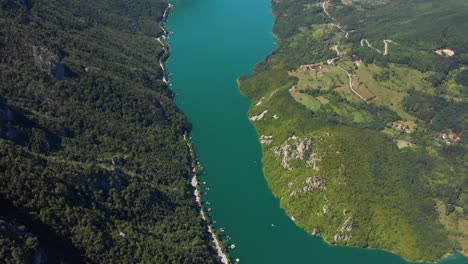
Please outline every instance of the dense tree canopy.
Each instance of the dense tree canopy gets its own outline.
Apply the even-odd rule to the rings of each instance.
[[[190,184],[190,154],[183,136],[191,127],[173,102],[171,92],[162,80],[163,73],[158,60],[168,54],[154,38],[162,35],[161,18],[168,5],[167,0],[64,0],[0,0],[0,229],[0,263],[31,263],[35,260],[47,259],[52,263],[218,263],[204,223],[198,215]]]

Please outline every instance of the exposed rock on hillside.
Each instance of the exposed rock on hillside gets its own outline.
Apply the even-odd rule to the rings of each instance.
[[[60,63],[62,59],[62,57],[52,52],[48,49],[44,47],[40,46],[32,46],[34,60],[39,69],[57,80],[61,80],[64,78],[65,74],[64,66]]]
[[[291,161],[295,159],[302,161],[306,159],[306,167],[311,168],[317,171],[319,170],[318,164],[323,158],[319,156],[317,146],[314,145],[314,143],[323,141],[321,138],[308,137],[301,140],[297,140],[297,138],[293,136],[288,139],[282,146],[273,148],[274,153],[277,158],[281,160],[281,164],[283,168],[288,170],[292,170],[293,168],[290,164]]]

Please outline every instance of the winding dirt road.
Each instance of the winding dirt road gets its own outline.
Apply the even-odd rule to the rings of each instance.
[[[326,8],[328,5],[328,4],[325,0],[322,4],[322,8],[325,13],[331,20],[335,21],[335,17],[334,19],[329,13]]]
[[[335,45],[330,49],[336,52],[338,57],[339,56],[341,55],[341,54],[338,48],[339,46],[340,45]]]
[[[363,45],[364,43],[365,42],[369,48],[373,49],[379,53],[380,54],[382,54],[382,52],[378,49],[372,46],[367,39],[362,39],[360,43],[362,48],[363,47],[365,46]]]
[[[373,49],[380,54],[383,54],[385,56],[388,55],[388,44],[393,44],[398,45],[397,43],[389,39],[385,40],[383,40],[384,44],[384,52],[382,53],[382,51],[372,46],[367,39],[361,39],[360,43],[361,47],[364,47],[364,42],[366,43],[369,48]],[[331,20],[335,22],[336,20],[335,18],[331,16],[327,9],[328,5],[328,1],[324,1],[321,6],[324,12]],[[337,28],[341,31],[345,33],[345,38],[347,39],[350,33],[352,33],[356,31],[354,30],[347,31],[338,24],[332,23],[330,24],[334,26]],[[338,56],[340,56],[339,52],[337,50]],[[337,48],[337,44],[335,47]]]
[[[399,44],[393,41],[388,39],[389,40],[385,40],[383,41],[385,45],[384,51],[383,55],[386,56],[388,53],[388,47],[389,45],[387,44],[390,44],[388,43],[397,45]]]
[[[345,35],[346,40],[351,32],[352,33],[356,31],[357,30],[349,30],[351,31],[347,31]]]
[[[368,101],[356,91],[354,90],[352,80],[352,75],[342,67],[338,65],[337,67],[339,68],[346,73],[349,79],[349,86],[352,92],[355,94],[361,99],[367,103],[368,103]]]

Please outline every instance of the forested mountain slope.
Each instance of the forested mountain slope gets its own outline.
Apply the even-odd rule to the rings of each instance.
[[[156,38],[164,34],[161,24],[168,2],[162,0],[0,0],[0,263],[172,263],[218,263],[204,223],[198,215],[190,184],[190,154],[182,135],[191,129],[185,118],[172,101],[172,94],[163,80],[163,73],[159,61],[167,56],[166,50]]]
[[[387,249],[413,261],[434,261],[455,250],[468,251],[468,151],[466,131],[468,124],[468,33],[468,1],[444,0],[421,0],[401,1],[379,0],[273,0],[273,9],[276,20],[274,32],[278,39],[279,48],[264,61],[258,64],[252,76],[240,78],[241,91],[253,101],[248,115],[256,128],[264,151],[263,163],[266,177],[273,192],[280,200],[283,208],[299,226],[333,244]]]

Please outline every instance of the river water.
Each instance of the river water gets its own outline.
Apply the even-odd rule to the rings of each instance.
[[[255,131],[246,115],[250,102],[240,95],[235,79],[241,75],[250,74],[255,64],[265,58],[275,47],[275,40],[271,33],[273,22],[269,0],[171,0],[174,7],[169,18],[167,27],[173,34],[168,40],[171,51],[171,57],[168,63],[171,84],[174,91],[180,94],[175,100],[193,125],[192,135],[197,155],[207,174],[200,178],[208,183],[201,188],[209,188],[208,194],[204,196],[204,201],[209,203],[211,218],[216,221],[215,228],[226,227],[225,233],[231,236],[236,248],[230,251],[233,258],[239,258],[241,263],[264,264],[326,263],[387,264],[407,263],[397,256],[381,250],[369,250],[344,247],[331,247],[324,243],[321,238],[309,235],[293,223],[279,206],[279,202],[272,194],[263,176],[261,161],[261,148]],[[450,257],[440,263],[449,264],[468,263],[467,259],[458,254]]]

